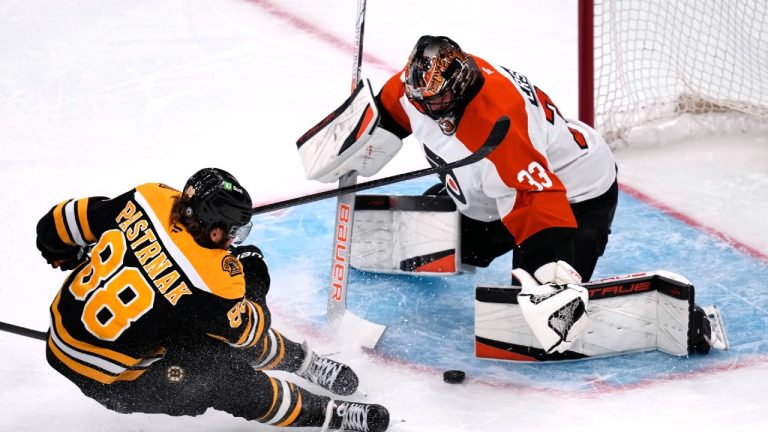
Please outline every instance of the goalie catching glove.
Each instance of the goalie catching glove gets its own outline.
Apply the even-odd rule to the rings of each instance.
[[[395,156],[402,146],[402,140],[390,132],[378,126],[380,115],[368,80],[361,80],[352,94],[342,105],[303,135],[297,142],[298,148],[307,179],[330,183],[353,170],[362,176],[367,177],[375,174]]]
[[[516,298],[525,319],[536,338],[547,353],[558,352],[565,352],[577,338],[583,334],[591,322],[587,313],[588,291],[580,285],[581,277],[570,265],[563,261],[559,261],[545,264],[534,272],[535,278],[522,268],[514,269],[512,274],[521,283],[522,289]]]

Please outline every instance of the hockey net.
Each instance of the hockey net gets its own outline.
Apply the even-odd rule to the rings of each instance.
[[[768,2],[743,0],[580,0],[580,117],[593,124],[614,147],[629,145],[655,145],[687,137],[716,133],[763,132],[768,130]]]

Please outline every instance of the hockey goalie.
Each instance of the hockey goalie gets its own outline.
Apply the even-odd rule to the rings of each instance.
[[[418,40],[403,71],[392,76],[375,97],[367,80],[362,80],[350,98],[296,142],[308,178],[331,183],[352,170],[365,177],[375,174],[400,150],[403,138],[412,135],[419,141],[431,166],[445,165],[477,151],[495,119],[506,115],[513,125],[496,150],[478,162],[441,174],[441,182],[418,196],[357,196],[353,218],[351,267],[375,272],[449,276],[471,267],[486,267],[497,257],[513,251],[513,273],[521,287],[505,290],[504,303],[481,297],[476,302],[478,356],[511,360],[547,360],[588,357],[654,349],[678,355],[728,346],[718,309],[700,309],[693,302],[693,286],[684,277],[655,274],[648,293],[599,297],[587,283],[607,243],[618,195],[615,161],[607,145],[595,130],[576,120],[565,119],[548,96],[523,75],[464,52],[453,40],[442,36],[424,36]],[[674,280],[685,286],[666,291],[655,286]],[[615,329],[637,332],[629,339]],[[629,323],[623,315],[646,317]],[[507,359],[501,352],[513,353]]]

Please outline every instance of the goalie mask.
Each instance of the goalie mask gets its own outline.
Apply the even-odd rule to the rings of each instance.
[[[199,171],[189,178],[183,189],[181,200],[181,212],[180,219],[188,228],[198,243],[205,247],[214,248],[220,246],[212,243],[209,234],[211,229],[218,228],[223,229],[228,238],[236,245],[242,243],[248,235],[251,228],[252,202],[248,193],[231,174],[223,170],[215,168],[206,168]]]
[[[409,58],[405,73],[405,93],[408,99],[422,112],[436,120],[443,117],[457,114],[472,96],[472,91],[481,83],[481,75],[474,60],[461,50],[458,44],[446,36],[426,36],[421,37],[417,42]]]

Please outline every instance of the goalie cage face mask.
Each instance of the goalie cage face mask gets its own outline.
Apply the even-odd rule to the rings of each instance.
[[[417,42],[409,58],[405,73],[405,93],[409,100],[422,112],[436,120],[447,115],[453,114],[469,100],[471,92],[480,81],[480,73],[474,60],[463,52],[457,43],[444,36],[431,36],[427,35],[421,37]]]

